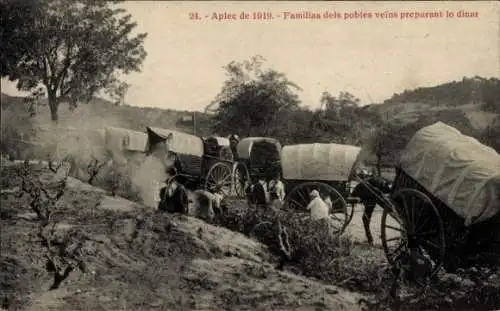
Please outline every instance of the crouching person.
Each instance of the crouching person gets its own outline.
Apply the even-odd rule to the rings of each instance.
[[[158,208],[162,211],[171,213],[175,213],[188,214],[188,209],[189,203],[188,194],[186,188],[181,184],[173,178],[166,181],[165,186],[161,188],[160,193],[160,200]]]
[[[217,190],[212,193],[206,190],[199,189],[194,192],[196,206],[196,217],[200,218],[208,222],[214,221],[215,216],[219,216],[223,214],[226,208],[223,195],[220,189]]]
[[[317,190],[313,190],[310,194],[310,198],[311,200],[306,209],[310,211],[311,220],[315,220],[326,219],[329,217],[329,209],[330,209],[327,203],[325,203]]]

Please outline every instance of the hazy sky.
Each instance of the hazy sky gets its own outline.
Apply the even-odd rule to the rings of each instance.
[[[381,101],[408,88],[433,85],[476,75],[491,77],[500,75],[500,6],[498,2],[307,2],[163,2],[129,1],[122,5],[137,19],[139,31],[149,33],[145,45],[148,55],[141,73],[131,74],[125,79],[132,84],[125,103],[137,106],[151,106],[187,110],[203,110],[218,93],[226,77],[222,67],[233,60],[242,61],[258,54],[267,59],[265,66],[284,72],[289,78],[304,89],[299,93],[304,105],[317,108],[322,91],[327,90],[335,94],[343,90],[348,91],[360,98],[363,104]],[[405,12],[454,12],[455,18],[421,19],[377,19],[373,13],[386,11],[398,13]],[[273,13],[274,20],[229,20],[221,21],[209,19],[213,13],[249,13],[258,11]],[[285,19],[285,12],[296,13],[310,12],[322,14],[327,11],[341,13],[341,19]],[[373,14],[371,19],[344,19],[344,14],[355,11]],[[478,18],[456,18],[459,10],[478,13]],[[2,91],[13,95],[17,94],[11,85],[2,80]],[[202,20],[189,20],[189,12],[198,12]]]

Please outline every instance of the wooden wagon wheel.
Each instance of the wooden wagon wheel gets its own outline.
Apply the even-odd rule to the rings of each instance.
[[[306,182],[294,187],[286,197],[284,207],[288,210],[294,210],[300,212],[308,212],[306,208],[310,201],[309,195],[312,190],[317,190],[322,198],[325,199],[328,195],[332,203],[332,207],[330,213],[331,224],[333,225],[333,233],[343,233],[348,223],[347,203],[339,192],[334,188],[325,183],[319,182]]]
[[[221,187],[223,192],[224,196],[228,196],[231,194],[232,184],[232,171],[231,167],[227,164],[222,162],[220,162],[213,165],[210,169],[205,179],[205,190],[210,191],[214,191],[217,187]]]
[[[236,196],[236,197],[241,199],[246,198],[246,188],[250,183],[250,177],[249,172],[245,164],[241,162],[238,162],[234,164],[233,169],[233,180],[234,192]]]
[[[419,277],[432,278],[439,270],[443,263],[445,252],[445,238],[443,222],[437,209],[428,196],[421,192],[413,189],[401,189],[390,198],[395,207],[385,207],[382,215],[381,234],[382,245],[387,258],[391,265],[398,265],[403,261],[418,254],[420,259],[424,259],[425,263],[413,270],[418,270]]]

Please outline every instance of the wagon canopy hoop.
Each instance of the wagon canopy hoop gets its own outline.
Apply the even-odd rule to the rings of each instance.
[[[275,145],[276,149],[278,153],[281,152],[281,145],[279,141],[273,138],[265,137],[249,137],[241,140],[236,147],[239,158],[247,160],[249,160],[252,152],[252,150],[254,143],[265,142]]]

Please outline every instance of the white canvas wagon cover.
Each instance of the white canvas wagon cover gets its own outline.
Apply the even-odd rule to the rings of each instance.
[[[277,152],[279,153],[281,149],[281,145],[278,140],[272,138],[266,137],[249,137],[241,140],[238,144],[236,149],[237,149],[238,156],[243,159],[250,159],[251,154],[254,143],[262,142],[266,142],[271,144],[275,144]]]
[[[361,148],[356,146],[337,144],[333,143],[325,144],[316,143],[312,144],[301,144],[284,146],[282,150],[281,157],[282,170],[284,179],[293,180],[324,181],[348,181],[351,177],[351,175],[360,158]]]
[[[115,152],[119,152],[123,150],[128,151],[146,152],[147,138],[148,137],[146,133],[131,130],[122,128],[112,127],[105,127],[105,133],[106,145],[108,149]]]
[[[464,135],[456,129],[441,122],[423,128],[416,132],[401,155],[400,162],[401,169],[460,216],[465,219],[465,226],[481,222],[490,218],[500,211],[500,156],[495,150],[482,144],[474,138]]]
[[[147,127],[148,133],[153,134],[167,141],[169,151],[180,154],[197,156],[202,157],[204,153],[204,147],[202,138],[200,137],[177,131],[172,130],[152,127]]]

